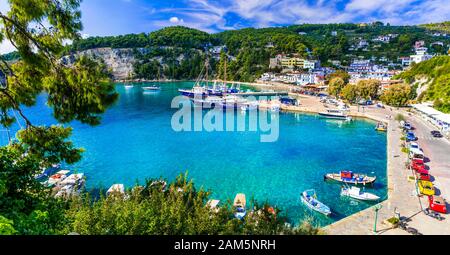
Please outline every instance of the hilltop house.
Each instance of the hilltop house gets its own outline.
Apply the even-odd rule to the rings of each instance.
[[[420,48],[416,48],[416,54],[410,56],[411,60],[411,62],[418,63],[431,59],[433,56],[428,54],[427,52],[427,48],[425,47],[418,47]]]

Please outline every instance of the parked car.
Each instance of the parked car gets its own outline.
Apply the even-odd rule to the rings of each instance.
[[[419,144],[415,142],[411,142],[409,145],[409,149],[412,150],[418,150],[422,151],[422,150]]]
[[[431,135],[436,138],[442,138],[443,136],[440,131],[434,130],[432,132],[431,130]]]
[[[432,182],[423,180],[419,180],[418,182],[418,186],[420,193],[424,195],[432,196],[436,193],[435,192]]]
[[[447,213],[446,203],[444,199],[438,196],[429,196],[429,209],[433,210],[433,211],[445,214]]]
[[[417,139],[417,138],[413,132],[408,132],[406,135],[406,139],[408,142],[412,141],[416,141]]]
[[[413,128],[411,124],[407,122],[405,122],[403,126],[404,129],[408,130],[412,130]]]

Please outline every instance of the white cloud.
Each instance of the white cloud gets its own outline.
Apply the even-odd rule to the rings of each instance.
[[[184,6],[161,9],[154,11],[152,15],[159,14],[165,17],[172,15],[179,20],[183,19],[183,25],[209,32],[241,28],[243,24],[256,27],[278,26],[287,24],[318,23],[368,22],[380,21],[394,25],[418,24],[450,20],[450,7],[449,0],[325,0],[312,1],[308,0],[184,0]],[[152,26],[157,28],[178,23],[162,19],[152,22]]]
[[[168,20],[172,23],[183,23],[184,22],[183,19],[179,19],[178,17],[172,17]]]

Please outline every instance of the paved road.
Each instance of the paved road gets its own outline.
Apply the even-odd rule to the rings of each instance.
[[[436,189],[436,194],[442,196],[450,203],[450,142],[444,138],[435,138],[431,136],[430,131],[437,129],[429,123],[419,117],[415,116],[408,118],[412,124],[417,129],[413,130],[418,138],[418,142],[422,148],[426,157],[428,157],[430,161],[427,163],[430,168],[430,173],[434,178],[434,182]]]

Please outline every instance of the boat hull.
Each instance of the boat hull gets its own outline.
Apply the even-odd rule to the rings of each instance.
[[[320,213],[326,216],[328,216],[332,213],[331,212],[330,208],[321,202],[316,199],[313,198],[309,200],[305,197],[305,193],[302,193],[302,194],[300,198],[302,203],[312,210]],[[311,203],[312,202],[316,205],[314,205]]]
[[[324,118],[334,119],[343,120],[350,120],[351,118],[352,117],[341,115],[337,115],[325,113],[319,113],[320,116]]]
[[[343,178],[339,175],[341,174],[327,174],[325,175],[324,176],[324,180],[334,181],[337,182],[349,184],[358,185],[373,185],[376,180],[376,177],[370,177],[366,176],[361,180],[357,177],[359,176],[352,178]]]

